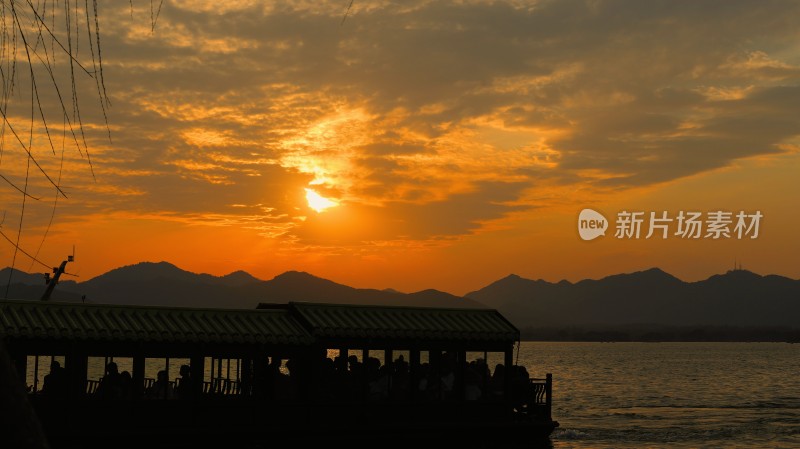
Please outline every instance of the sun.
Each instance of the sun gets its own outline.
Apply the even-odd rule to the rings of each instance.
[[[338,205],[338,202],[324,197],[320,195],[316,192],[314,190],[306,188],[306,197],[309,207],[313,209],[317,212],[322,212],[327,209]]]

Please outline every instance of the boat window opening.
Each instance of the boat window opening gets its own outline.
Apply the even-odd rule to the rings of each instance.
[[[341,349],[327,349],[327,359],[332,362],[325,362],[330,372],[332,368],[333,374],[338,373],[342,375],[347,375],[350,355],[354,355],[352,351],[346,348]]]
[[[26,385],[28,393],[42,393],[45,385],[45,381],[47,377],[53,370],[53,361],[57,362],[60,369],[65,369],[65,357],[62,355],[28,355],[26,359]]]
[[[86,386],[84,391],[85,395],[106,399],[130,399],[134,396],[133,376],[133,358],[129,357],[97,356],[88,356],[86,360],[85,382]]]
[[[444,351],[439,358],[438,362],[439,368],[439,384],[440,400],[451,401],[457,399],[456,394],[456,376],[458,360],[458,354],[453,351]]]
[[[215,374],[214,376],[215,358],[213,357],[205,357],[204,360],[204,366],[203,370],[204,374],[203,383],[203,394],[209,394],[214,392],[217,384]]]
[[[347,379],[350,374],[348,370],[348,357],[351,351],[347,348],[335,349],[329,348],[325,350],[326,357],[321,360],[321,365],[319,365],[314,393],[318,399],[326,400],[345,399],[348,390]]]
[[[131,375],[133,372],[133,357],[111,357],[109,361],[113,361],[117,366],[119,374],[127,371]]]
[[[275,363],[281,363],[277,366],[279,367],[279,372],[285,376],[289,376],[290,374],[290,370],[288,366],[287,367],[288,358],[287,360],[281,359],[276,359],[279,361]]]
[[[99,385],[100,380],[103,376],[107,357],[95,357],[89,356],[87,361],[86,384],[85,393],[90,396],[95,394]]]
[[[428,394],[430,398],[438,401],[444,399],[442,384],[442,378],[443,374],[442,361],[443,359],[441,351],[438,350],[434,351],[430,351],[431,362],[430,363],[431,366],[428,385]]]
[[[429,351],[419,351],[419,365],[416,371],[416,375],[414,397],[419,400],[424,400],[429,399],[429,392],[431,391],[432,385],[430,385],[432,372],[431,368]]]
[[[335,384],[337,391],[333,393],[333,397],[347,400],[360,400],[364,399],[367,393],[368,381],[364,367],[365,354],[369,359],[369,351],[362,348],[348,348],[346,353],[342,352],[339,354],[347,357],[339,360],[341,364],[335,366],[337,374],[337,380]]]
[[[87,364],[87,380],[91,380],[98,381],[103,377],[105,371],[105,367],[107,362],[107,357],[101,357],[89,356]]]
[[[390,399],[397,401],[405,401],[411,399],[411,371],[410,367],[411,359],[411,352],[408,350],[393,350],[393,359],[390,366],[389,385]]]
[[[38,392],[39,376],[39,355],[35,356],[34,365],[34,376],[33,389],[34,393]]]
[[[133,372],[133,357],[111,357],[107,356],[99,357],[93,357],[88,357],[88,362],[86,374],[86,379],[100,381],[106,373],[106,368],[108,364],[113,362],[117,367],[117,372],[121,373],[124,371]]]
[[[359,348],[360,349],[353,349],[351,348],[347,350],[347,371],[352,372],[358,371],[360,375],[360,369],[364,362],[364,350]]]
[[[488,378],[484,380],[483,392],[488,392],[482,396],[483,399],[491,401],[498,401],[503,399],[504,391],[504,374],[505,370],[504,361],[505,356],[504,352],[485,352],[486,365]]]
[[[489,381],[491,376],[491,372],[487,362],[488,356],[487,352],[466,352],[466,364],[464,372],[464,399],[468,401],[484,400],[488,397]]]
[[[233,382],[232,387],[229,392],[229,394],[241,394],[242,374],[241,372],[242,368],[242,360],[238,358],[233,360],[235,363],[235,368],[231,363],[231,359],[228,360],[229,365],[228,374],[228,378]],[[231,377],[231,369],[233,369],[236,377]]]
[[[420,365],[429,364],[430,360],[429,352],[427,351],[419,351],[419,361]]]
[[[487,365],[493,374],[498,364],[500,365],[504,364],[504,353],[499,351],[493,352],[485,352]]]
[[[390,368],[385,362],[387,358],[391,359],[391,350],[364,350],[365,361],[363,364],[364,373],[366,376],[366,383],[367,399],[373,401],[378,401],[387,399],[389,395],[390,375]]]
[[[410,351],[408,350],[393,350],[393,363],[399,362],[403,362],[408,363],[410,359]]]
[[[421,378],[417,383],[418,389],[421,399],[437,401],[445,401],[454,399],[454,392],[456,385],[456,353],[451,351],[431,350],[421,352],[420,356],[421,360],[428,360],[420,364]]]
[[[369,358],[375,359],[379,363],[378,367],[386,365],[385,364],[385,352],[382,350],[370,350],[369,353]]]
[[[423,378],[419,381],[418,388],[421,398],[429,401],[433,400],[437,401],[442,399],[441,384],[441,363],[442,353],[438,350],[430,350],[422,352],[420,358],[425,361],[421,366],[422,374]]]
[[[269,368],[268,382],[272,384],[269,390],[276,401],[281,402],[293,401],[298,398],[299,390],[299,378],[302,376],[298,373],[304,369],[298,366],[298,362],[291,358],[285,359],[274,356],[271,361]]]
[[[239,359],[207,357],[204,358],[203,367],[204,376],[203,381],[203,393],[209,395],[238,395],[242,393],[242,379],[243,361]]]

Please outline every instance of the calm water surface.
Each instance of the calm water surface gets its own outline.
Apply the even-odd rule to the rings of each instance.
[[[525,365],[534,378],[550,372],[554,375],[554,402],[553,417],[562,424],[551,437],[554,449],[579,448],[631,448],[654,447],[685,448],[800,448],[800,345],[779,343],[555,343],[525,342],[520,345],[519,363]]]

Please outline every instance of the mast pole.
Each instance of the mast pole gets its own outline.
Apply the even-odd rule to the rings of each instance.
[[[59,267],[53,267],[53,272],[54,274],[52,278],[48,275],[46,275],[47,286],[45,291],[40,299],[41,301],[45,301],[49,300],[52,293],[60,277],[65,271],[67,263],[74,260],[74,256],[70,255],[66,260],[62,261]]]

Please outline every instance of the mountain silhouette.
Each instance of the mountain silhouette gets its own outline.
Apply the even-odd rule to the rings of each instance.
[[[564,281],[553,283],[541,280],[532,280],[510,275],[466,296],[500,311],[520,328],[547,327],[578,327],[591,328],[628,325],[692,326],[758,326],[794,328],[800,326],[797,319],[800,314],[800,281],[773,275],[763,276],[744,270],[734,270],[696,282],[685,282],[657,268],[642,271],[609,276],[598,280],[587,279],[574,283]]]
[[[10,278],[12,284],[36,285],[45,286],[45,279],[44,274],[36,273],[30,274],[17,269],[14,269],[7,267],[0,270],[0,284],[7,284]]]
[[[228,308],[254,308],[260,303],[281,303],[296,301],[366,305],[370,304],[439,307],[495,308],[528,335],[545,335],[531,331],[546,329],[635,329],[649,332],[660,327],[692,326],[701,333],[712,327],[739,328],[800,329],[800,281],[774,275],[764,276],[744,270],[734,270],[695,282],[685,282],[658,268],[575,282],[526,279],[512,274],[462,298],[434,289],[405,294],[391,288],[382,290],[353,288],[300,271],[285,272],[270,280],[260,280],[243,271],[236,271],[224,276],[192,273],[165,262],[144,262],[118,268],[84,282],[61,281],[50,298],[55,301],[81,301],[84,294],[87,302],[117,304]],[[39,299],[45,287],[42,274],[30,274],[14,270],[8,298]],[[8,278],[9,268],[0,271],[0,281]]]
[[[208,274],[198,274],[183,270],[172,264],[163,262],[141,262],[137,264],[117,268],[90,280],[85,284],[100,285],[133,282],[149,282],[165,280],[181,282],[198,283],[209,285],[233,287],[261,281],[260,280],[243,271],[236,271],[224,276],[215,276]]]
[[[428,290],[407,294],[391,291],[372,289],[359,289],[347,286],[314,276],[306,272],[290,271],[280,275],[269,281],[243,287],[242,292],[248,296],[259,294],[263,295],[261,302],[282,303],[290,301],[302,301],[365,305],[371,304],[420,306],[484,308],[485,306],[477,302],[436,290]]]
[[[46,286],[44,273],[27,273],[17,269],[7,267],[0,270],[0,297],[19,299],[40,299],[45,290]],[[69,302],[77,302],[81,301],[81,295],[72,292],[62,291],[59,300]],[[69,280],[62,280],[59,285],[65,286],[74,285],[76,282]]]
[[[57,285],[51,297],[55,301],[80,301],[85,294],[87,302],[113,304],[174,306],[224,308],[254,308],[260,303],[284,303],[290,301],[318,302],[323,303],[402,305],[426,307],[452,307],[485,308],[482,304],[440,291],[430,290],[408,294],[370,289],[357,289],[314,276],[306,272],[290,271],[282,274],[269,281],[260,280],[243,271],[236,271],[224,276],[192,273],[167,262],[144,262],[118,268],[84,282],[63,282]],[[43,276],[19,272],[9,298],[22,299],[38,299],[44,290]]]

